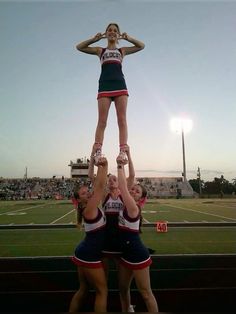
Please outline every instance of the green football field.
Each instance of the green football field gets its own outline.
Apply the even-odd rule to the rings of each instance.
[[[168,232],[162,233],[157,233],[155,225],[151,227],[143,227],[141,236],[146,246],[155,250],[156,254],[236,254],[236,226],[231,225],[236,222],[236,199],[168,199],[164,200],[152,200],[148,202],[143,210],[144,223],[153,223],[164,220],[170,223],[168,227]],[[84,232],[74,227],[76,219],[76,214],[70,201],[31,201],[0,201],[0,257],[33,256],[67,256],[72,255],[75,247],[84,236]],[[199,227],[187,225],[192,222],[221,223],[224,226]],[[185,223],[185,227],[172,227],[171,223]],[[34,228],[40,224],[46,225],[42,228]],[[68,227],[60,226],[66,224]],[[21,227],[26,224],[26,228]],[[227,223],[231,223],[228,227]],[[59,228],[54,227],[59,225]]]

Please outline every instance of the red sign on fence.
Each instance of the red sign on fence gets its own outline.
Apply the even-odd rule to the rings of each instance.
[[[157,221],[157,223],[156,228],[157,232],[167,232],[168,230],[167,226],[167,222],[165,221]]]

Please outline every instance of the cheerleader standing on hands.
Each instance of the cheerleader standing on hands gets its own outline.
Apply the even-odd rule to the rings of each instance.
[[[122,68],[122,63],[124,56],[137,52],[144,49],[145,45],[140,41],[131,37],[126,33],[121,33],[118,24],[114,23],[110,23],[107,27],[105,33],[98,33],[92,38],[79,43],[76,47],[79,51],[90,54],[96,55],[100,58],[101,66],[101,74],[99,80],[99,86],[97,98],[98,102],[98,121],[95,136],[95,143],[99,146],[95,154],[95,164],[102,153],[102,147],[107,120],[111,102],[114,101],[116,110],[119,130],[120,158],[127,159],[125,151],[128,138],[128,134],[126,117],[128,94],[128,92]],[[106,48],[98,47],[89,47],[93,44],[104,38],[107,38],[108,43]],[[125,40],[133,44],[134,46],[117,48],[118,40]]]

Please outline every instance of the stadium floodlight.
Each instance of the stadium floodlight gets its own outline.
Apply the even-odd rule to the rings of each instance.
[[[186,174],[186,168],[185,151],[185,147],[184,134],[191,131],[193,124],[192,120],[191,119],[181,118],[172,118],[170,122],[170,127],[172,131],[178,134],[181,134],[182,136],[182,142],[183,160],[183,171],[182,175],[184,179],[184,181],[187,181]]]

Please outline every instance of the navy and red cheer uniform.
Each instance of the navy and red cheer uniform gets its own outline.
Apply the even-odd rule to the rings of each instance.
[[[105,228],[106,222],[106,218],[102,210],[98,208],[98,213],[96,218],[91,220],[84,218],[84,226],[86,234],[84,240],[82,240],[76,248],[72,260],[76,265],[81,266],[92,268],[98,268],[103,267],[102,259],[102,254],[101,252],[104,245]]]
[[[102,97],[110,97],[113,101],[116,96],[124,95],[128,95],[128,91],[126,85],[125,79],[122,70],[122,63],[123,57],[121,49],[113,49],[103,48],[100,58],[101,66],[101,74],[99,80],[98,99]]]
[[[121,249],[119,239],[119,233],[118,222],[119,212],[124,209],[124,205],[122,199],[120,195],[115,199],[109,194],[108,194],[105,199],[102,206],[106,217],[105,236],[104,247],[102,251],[105,256],[114,257],[121,255]]]
[[[128,212],[126,208],[119,212],[119,223],[118,221],[119,229],[119,234],[120,242],[122,253],[120,261],[125,267],[135,270],[136,269],[141,269],[145,268],[150,265],[151,265],[152,261],[148,250],[142,242],[140,235],[140,226],[141,210],[136,218],[129,217]]]

